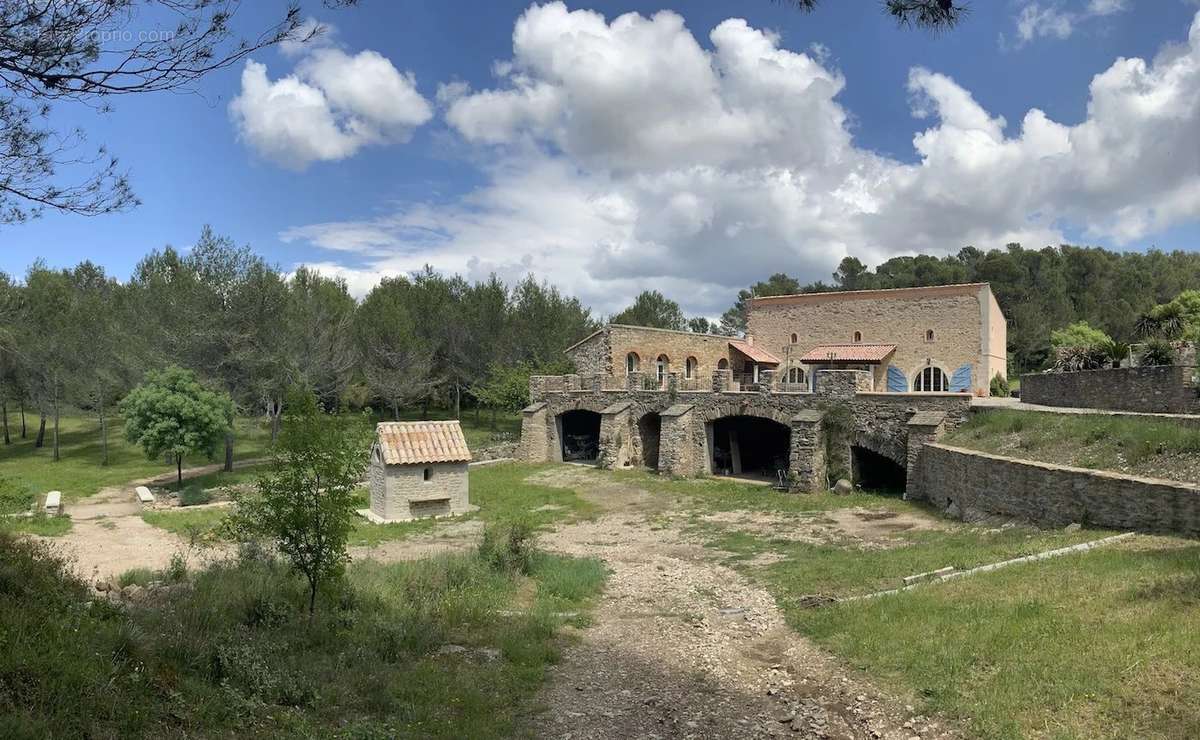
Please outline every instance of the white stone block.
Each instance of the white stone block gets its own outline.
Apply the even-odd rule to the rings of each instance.
[[[135,490],[140,503],[147,504],[153,503],[156,499],[148,487],[144,486],[138,486]]]
[[[47,514],[54,515],[60,514],[61,502],[61,491],[51,491],[46,496],[44,505],[44,509]]]

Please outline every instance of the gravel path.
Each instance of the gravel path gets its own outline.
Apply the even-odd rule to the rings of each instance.
[[[917,716],[788,627],[770,594],[736,571],[715,562],[713,553],[670,527],[650,526],[640,514],[653,507],[652,497],[599,475],[558,469],[548,474],[579,477],[577,489],[610,511],[596,520],[564,526],[541,539],[544,547],[560,552],[603,559],[612,571],[607,588],[578,644],[567,649],[536,704],[545,710],[531,718],[532,733],[546,738],[743,738],[766,737],[859,738],[937,738],[958,736],[942,723]]]

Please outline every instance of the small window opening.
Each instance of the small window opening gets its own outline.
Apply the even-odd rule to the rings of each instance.
[[[432,472],[431,468],[424,468],[423,473],[423,480],[427,482],[431,480],[432,476]]]
[[[853,334],[853,343],[862,343],[862,333],[859,331],[855,331]]]
[[[925,333],[925,342],[933,342],[935,338],[934,330],[928,328]]]

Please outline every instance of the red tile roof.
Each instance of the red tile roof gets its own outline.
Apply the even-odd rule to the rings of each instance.
[[[830,362],[880,363],[895,351],[897,345],[891,344],[844,344],[820,345],[811,349],[799,358],[799,362],[807,364],[816,364]]]
[[[420,421],[416,422],[384,422],[377,425],[377,441],[385,464],[419,464],[441,462],[469,462],[472,457],[458,421]]]
[[[740,352],[750,359],[755,362],[769,364],[780,364],[780,360],[770,353],[760,348],[741,340],[734,340],[730,339],[728,344],[736,350]]]

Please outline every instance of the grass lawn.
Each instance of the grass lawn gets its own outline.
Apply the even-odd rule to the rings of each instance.
[[[101,465],[102,452],[98,421],[92,417],[69,415],[61,418],[60,435],[60,462],[53,462],[51,445],[52,421],[48,421],[45,445],[40,450],[34,447],[37,418],[31,414],[28,418],[28,437],[20,439],[19,428],[10,416],[13,444],[0,447],[0,475],[8,476],[21,481],[39,496],[51,490],[61,490],[66,501],[76,500],[95,493],[107,486],[125,485],[133,480],[173,472],[175,466],[165,464],[160,460],[147,460],[141,449],[126,442],[123,436],[123,425],[119,417],[110,420],[109,439],[109,465]],[[235,461],[259,458],[265,455],[269,437],[268,428],[257,419],[241,418],[236,423]],[[199,457],[195,459],[185,459],[185,466],[205,465],[212,461]]]
[[[472,450],[489,445],[501,439],[515,441],[520,437],[521,418],[519,414],[511,413],[497,413],[494,429],[491,421],[492,417],[489,411],[481,409],[477,418],[474,409],[463,409],[460,415],[460,423],[469,446]],[[452,419],[452,409],[429,408],[427,416],[430,420]],[[420,409],[401,409],[399,421],[413,421],[422,420],[423,415]],[[394,421],[394,417],[390,413],[380,415],[377,421]]]
[[[470,472],[470,499],[479,511],[449,519],[425,519],[393,524],[374,524],[362,519],[357,520],[349,544],[370,546],[385,541],[401,540],[414,535],[432,532],[440,525],[477,519],[488,523],[522,518],[543,529],[557,522],[594,516],[595,506],[585,501],[572,490],[526,483],[525,478],[545,467],[516,463],[499,463],[472,468]],[[147,523],[181,535],[210,533],[227,515],[229,511],[223,507],[209,507],[202,509],[146,512],[141,516]],[[366,508],[368,504],[368,490],[364,487],[358,491],[358,508]]]
[[[968,421],[945,437],[944,443],[992,453],[1053,463],[1196,483],[1200,483],[1200,430],[1180,425],[1172,421],[1109,416],[1098,414],[1078,415],[998,409],[975,412]]]
[[[72,527],[72,520],[67,516],[48,516],[41,514],[30,517],[6,517],[0,521],[0,528],[10,532],[26,534],[31,534],[49,537],[60,536],[69,532]]]
[[[211,737],[510,738],[563,644],[561,612],[585,613],[605,581],[601,563],[528,551],[522,567],[502,568],[486,551],[390,565],[367,563],[350,566],[345,584],[323,592],[313,621],[307,617],[305,584],[281,563],[248,558],[174,576],[176,585],[124,608],[101,601],[88,604],[88,586],[62,573],[62,565],[34,544],[0,536],[0,685],[11,689],[0,694],[0,737]],[[172,573],[133,572],[122,579],[130,584],[172,579]]]

